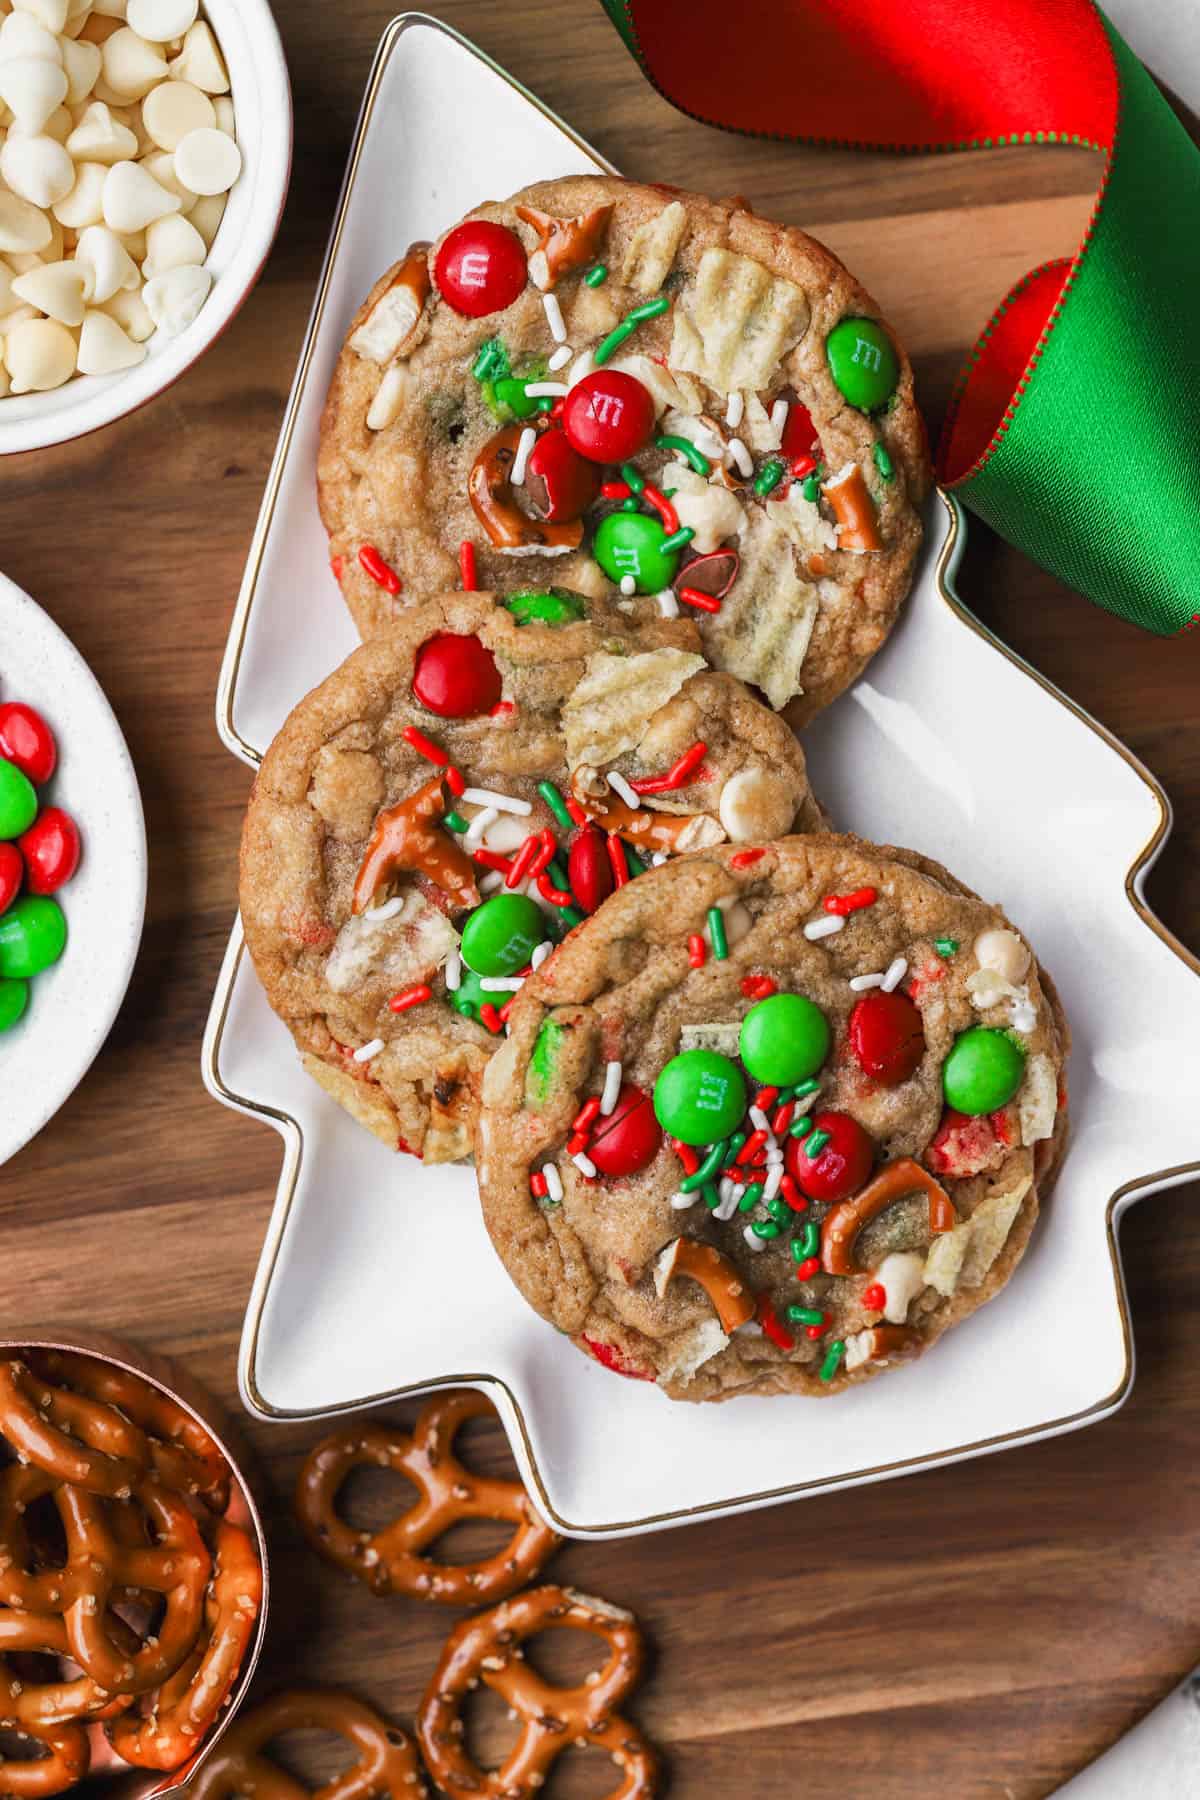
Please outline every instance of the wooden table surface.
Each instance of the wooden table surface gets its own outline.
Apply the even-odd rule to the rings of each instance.
[[[1122,1234],[1140,1360],[1135,1394],[1117,1417],[1080,1434],[922,1476],[623,1544],[569,1546],[555,1566],[569,1580],[637,1608],[655,1648],[651,1678],[632,1709],[667,1754],[679,1800],[803,1791],[815,1800],[887,1800],[911,1791],[1035,1800],[1100,1752],[1200,1658],[1200,1368],[1192,1333],[1200,1324],[1200,1192],[1193,1186],[1138,1208]],[[197,1375],[233,1404],[238,1331],[280,1164],[277,1136],[214,1105],[200,1085],[200,1036],[235,905],[236,845],[250,777],[218,744],[211,716],[219,660],[306,318],[364,78],[388,10],[361,0],[287,0],[278,7],[296,94],[297,158],[285,224],[263,282],[227,336],[174,390],[132,418],[74,446],[6,461],[0,493],[0,561],[71,635],[109,692],[142,779],[150,842],[149,923],[131,992],[99,1062],[60,1115],[0,1174],[0,1323],[51,1317],[121,1332],[185,1358]],[[750,197],[761,211],[814,228],[872,289],[912,349],[926,412],[936,430],[959,358],[1012,278],[1078,242],[1097,182],[1099,162],[1086,152],[1023,150],[905,160],[803,149],[721,135],[677,115],[643,82],[593,0],[446,0],[439,9],[631,175]],[[1167,645],[1097,611],[973,524],[961,590],[985,621],[1127,742],[1162,779],[1176,806],[1175,831],[1150,882],[1150,901],[1185,943],[1200,947],[1200,634]],[[314,1429],[251,1427],[271,1484],[276,1604],[263,1678],[350,1683],[402,1720],[410,1717],[451,1614],[371,1597],[310,1558],[289,1518],[290,1485]],[[561,1791],[601,1794],[609,1777],[593,1762]],[[480,1453],[503,1460],[495,1432]]]

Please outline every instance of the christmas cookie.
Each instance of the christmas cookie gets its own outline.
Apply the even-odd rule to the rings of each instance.
[[[540,967],[509,1014],[509,1037],[487,1071],[476,1158],[486,1222],[499,1255],[529,1303],[610,1369],[657,1382],[672,1399],[715,1400],[742,1393],[829,1393],[913,1358],[1005,1284],[1024,1250],[1064,1138],[1066,1025],[1047,977],[1010,923],[931,861],[847,837],[811,836],[760,848],[717,847],[679,859],[619,893]]]
[[[605,177],[578,176],[534,185],[503,203],[485,205],[432,246],[416,246],[377,283],[353,321],[327,398],[319,460],[319,492],[335,572],[364,637],[382,628],[416,598],[454,584],[463,548],[487,587],[564,585],[596,596],[617,587],[696,618],[710,663],[755,685],[799,725],[849,684],[886,637],[910,585],[929,474],[909,362],[870,298],[830,252],[802,231],[763,220],[737,204]]]
[[[292,1030],[307,1068],[356,1118],[389,1144],[443,1162],[469,1155],[481,1077],[526,971],[610,892],[673,851],[755,840],[817,825],[799,746],[785,724],[730,677],[707,670],[688,619],[662,620],[652,603],[596,601],[560,590],[507,596],[458,592],[410,608],[392,628],[358,651],[295,709],[264,758],[241,842],[241,909],[249,948],[271,1004]]]

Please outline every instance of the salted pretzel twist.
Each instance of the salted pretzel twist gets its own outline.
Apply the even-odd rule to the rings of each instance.
[[[111,1496],[126,1493],[149,1468],[149,1445],[140,1429],[111,1406],[51,1385],[19,1360],[0,1361],[0,1431],[21,1458],[54,1477],[56,1481],[72,1483],[95,1493]]]
[[[90,1761],[90,1747],[84,1727],[76,1723],[41,1726],[22,1725],[20,1736],[44,1746],[46,1754],[39,1758],[11,1758],[0,1753],[0,1800],[43,1800],[72,1786],[86,1775]]]
[[[433,1398],[421,1411],[411,1437],[379,1426],[351,1427],[324,1440],[309,1455],[299,1477],[295,1504],[299,1522],[313,1550],[381,1594],[398,1592],[452,1606],[477,1606],[504,1598],[537,1576],[560,1539],[535,1513],[520,1482],[480,1476],[467,1469],[452,1452],[455,1435],[469,1419],[495,1413],[485,1395],[460,1389]],[[338,1492],[353,1470],[370,1465],[389,1468],[411,1480],[421,1495],[411,1509],[377,1532],[355,1530],[335,1511]],[[422,1554],[454,1525],[474,1518],[513,1523],[515,1533],[502,1551],[477,1562],[451,1565],[435,1562]]]
[[[382,1800],[415,1800],[427,1792],[415,1746],[408,1734],[390,1724],[352,1695],[332,1690],[294,1690],[277,1695],[233,1721],[190,1785],[190,1800],[234,1800],[235,1796],[253,1795],[255,1800]],[[331,1731],[346,1739],[358,1752],[358,1760],[349,1770],[310,1793],[303,1785],[261,1753],[271,1739],[302,1728]]]
[[[531,1800],[545,1784],[554,1761],[572,1744],[607,1749],[622,1775],[605,1800],[649,1800],[657,1791],[658,1757],[639,1731],[614,1710],[641,1678],[644,1659],[643,1639],[632,1614],[571,1589],[547,1586],[526,1591],[486,1612],[467,1618],[450,1634],[417,1716],[416,1731],[424,1760],[437,1786],[452,1800]],[[541,1631],[563,1627],[593,1633],[609,1645],[609,1660],[581,1685],[568,1689],[548,1683],[523,1658],[521,1644]],[[499,1770],[483,1771],[467,1753],[461,1710],[466,1694],[482,1680],[523,1720],[520,1736]]]

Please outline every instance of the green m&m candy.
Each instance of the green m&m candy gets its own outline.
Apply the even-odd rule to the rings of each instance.
[[[15,979],[0,979],[0,1033],[7,1031],[20,1019],[26,1008],[28,997],[28,989],[26,981]]]
[[[16,902],[0,919],[0,978],[22,981],[34,976],[57,961],[62,954],[66,941],[66,923],[61,909],[55,900],[46,897],[26,896]]]
[[[593,556],[616,586],[627,576],[633,577],[639,593],[658,593],[671,584],[677,571],[680,554],[679,548],[665,549],[666,534],[660,521],[640,512],[615,512],[605,517],[597,528],[593,545]]]
[[[886,332],[875,320],[853,317],[841,321],[826,338],[826,352],[833,380],[845,399],[864,412],[872,412],[884,406],[895,390],[899,379],[899,365],[895,350]]]
[[[461,973],[459,988],[448,992],[446,997],[452,1008],[463,1016],[478,1021],[480,1016],[480,1007],[490,1000],[494,1002],[494,996],[482,989],[480,977],[465,966]]]
[[[509,595],[504,601],[505,606],[512,614],[519,626],[534,622],[556,626],[579,621],[586,617],[586,605],[583,597],[566,589],[555,588],[545,592],[524,592]]]
[[[1006,1105],[1013,1097],[1021,1082],[1025,1066],[1025,1052],[1009,1034],[1001,1030],[979,1026],[971,1028],[960,1034],[945,1061],[942,1072],[944,1095],[949,1106],[960,1113],[975,1116],[991,1113]]]
[[[470,914],[463,929],[461,947],[464,963],[478,975],[492,977],[511,975],[528,964],[535,949],[550,937],[549,925],[537,904],[527,896],[513,893],[498,893],[486,900]]]
[[[745,1066],[758,1083],[788,1087],[814,1074],[826,1060],[831,1044],[831,1031],[825,1015],[815,1003],[803,995],[777,994],[758,1002],[747,1013],[741,1025],[739,1051]]]
[[[654,1090],[654,1110],[659,1122],[669,1134],[689,1145],[709,1144],[732,1133],[746,1109],[745,1082],[735,1062],[717,1052],[696,1048],[682,1052],[666,1064],[658,1076]]]
[[[6,759],[0,758],[0,840],[16,839],[27,830],[37,816],[38,802],[34,787],[22,770]]]

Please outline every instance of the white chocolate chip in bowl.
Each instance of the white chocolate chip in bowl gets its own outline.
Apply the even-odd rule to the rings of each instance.
[[[186,33],[182,50],[170,65],[171,74],[177,79],[189,81],[211,95],[229,93],[230,82],[225,63],[208,24],[202,21],[196,24]]]
[[[13,12],[0,23],[0,61],[8,61],[21,56],[47,59],[53,62],[62,62],[63,58],[61,46],[56,35],[49,31],[30,14],[25,12]]]
[[[87,41],[76,42],[65,38],[59,38],[59,45],[64,72],[68,83],[66,105],[75,106],[86,100],[91,93],[101,73],[102,59],[99,47]]]
[[[45,212],[14,194],[0,191],[0,254],[15,252],[40,252],[50,244],[52,237],[51,223]]]
[[[193,322],[207,298],[213,280],[209,270],[192,265],[183,265],[156,276],[146,283],[142,297],[145,305],[156,326],[170,337],[178,336]]]
[[[75,164],[65,148],[51,137],[44,135],[27,135],[10,130],[0,150],[0,175],[13,193],[42,209],[50,207],[69,193],[75,182]]]
[[[94,101],[88,105],[66,140],[66,149],[76,162],[89,162],[109,166],[136,156],[139,143],[134,132],[117,118],[104,102]]]
[[[62,225],[78,231],[103,220],[103,200],[105,183],[108,171],[104,164],[89,162],[76,163],[76,180],[71,192],[52,209],[55,218]]]
[[[29,319],[17,325],[7,333],[5,340],[5,361],[14,394],[46,391],[61,387],[76,369],[76,344],[71,332],[63,325],[48,319]]]
[[[159,47],[146,41],[126,25],[108,36],[101,47],[104,84],[116,94],[130,100],[142,99],[155,84],[166,79],[168,73],[166,60]]]
[[[204,240],[187,219],[178,214],[154,221],[147,229],[147,253],[142,265],[142,273],[146,280],[150,280],[175,268],[188,265],[201,266],[205,260],[207,249]]]
[[[87,269],[71,260],[42,265],[19,276],[12,283],[12,292],[36,310],[67,327],[77,327],[83,323],[90,277]]]
[[[63,31],[69,11],[69,0],[14,0],[14,9],[32,17],[49,32],[57,35]]]
[[[143,122],[148,136],[162,150],[174,152],[189,133],[202,129],[215,129],[216,115],[212,100],[201,90],[188,82],[170,79],[160,83],[149,92],[142,103]]]
[[[103,196],[103,214],[105,225],[119,234],[141,231],[154,221],[180,209],[181,201],[159,183],[136,162],[124,161],[113,165],[106,175]]]
[[[75,261],[90,276],[90,290],[88,297],[94,304],[101,305],[120,291],[138,289],[142,283],[138,268],[117,235],[104,225],[86,227],[80,235],[75,251]]]
[[[175,148],[175,167],[178,178],[187,187],[200,196],[211,196],[228,192],[236,182],[241,171],[242,157],[236,142],[214,126],[195,129],[189,132]]]
[[[20,130],[38,134],[66,97],[68,89],[67,77],[61,65],[44,57],[23,55],[0,61],[0,97],[11,111],[15,123]]]
[[[199,12],[198,0],[128,0],[126,14],[129,25],[143,38],[162,43],[183,38],[195,23]]]
[[[83,320],[78,349],[78,369],[84,375],[106,375],[125,370],[142,362],[147,354],[144,345],[133,341],[111,315],[101,310],[89,310]]]

